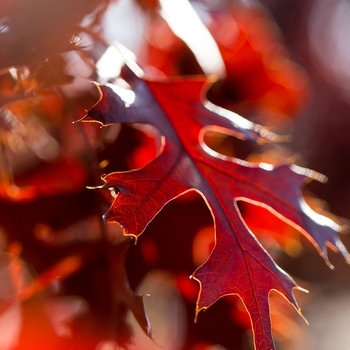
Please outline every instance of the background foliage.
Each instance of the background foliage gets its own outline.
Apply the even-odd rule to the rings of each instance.
[[[119,225],[102,223],[101,217],[108,209],[113,198],[107,190],[89,190],[87,186],[100,186],[102,174],[141,167],[153,158],[159,146],[154,140],[155,130],[119,124],[101,129],[93,123],[77,123],[98,100],[98,91],[89,81],[105,82],[118,76],[123,60],[114,45],[118,41],[135,53],[137,61],[147,74],[158,77],[222,72],[214,64],[206,68],[186,36],[176,36],[170,20],[160,9],[158,1],[92,1],[2,0],[0,8],[0,223],[1,242],[0,268],[0,349],[7,349],[62,349],[114,349],[129,343],[134,333],[134,348],[153,349],[159,344],[168,349],[253,349],[249,318],[237,297],[222,298],[193,322],[198,285],[187,278],[207,257],[213,246],[212,218],[200,195],[189,194],[168,204],[150,224],[136,246],[123,239]],[[192,1],[220,49],[227,75],[208,91],[210,101],[238,113],[278,133],[293,135],[289,144],[259,146],[221,135],[209,135],[206,143],[223,154],[256,162],[265,161],[275,164],[288,159],[327,175],[328,184],[311,183],[306,190],[310,203],[324,211],[327,207],[310,195],[309,191],[326,200],[334,213],[342,217],[348,217],[349,200],[348,79],[346,42],[348,5],[340,1],[283,1],[266,0],[259,2],[217,1]],[[311,325],[308,329],[284,300],[272,293],[272,316],[274,336],[278,349],[324,349],[343,347],[346,330],[341,333],[349,290],[346,265],[340,257],[330,252],[330,260],[338,269],[331,272],[309,243],[294,230],[281,222],[273,226],[267,212],[242,205],[241,210],[247,223],[281,267],[290,273],[310,294],[297,293],[297,299]],[[152,294],[143,298],[152,326],[155,343],[142,337],[148,326],[140,300],[133,293],[138,287],[137,294]],[[320,317],[319,305],[328,307]]]

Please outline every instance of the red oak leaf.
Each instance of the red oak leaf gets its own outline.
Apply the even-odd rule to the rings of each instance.
[[[162,146],[157,157],[140,169],[126,172],[111,173],[103,177],[105,184],[100,187],[114,189],[117,195],[110,209],[104,216],[108,223],[117,222],[123,226],[125,234],[137,238],[165,204],[186,192],[193,190],[201,194],[211,211],[215,226],[215,246],[208,260],[196,270],[193,276],[200,284],[196,313],[207,308],[220,298],[229,294],[237,294],[242,300],[251,318],[256,350],[274,349],[269,311],[269,294],[272,289],[278,291],[299,311],[298,306],[292,292],[297,286],[291,277],[278,267],[245,224],[238,209],[237,201],[243,200],[266,208],[298,229],[308,237],[328,262],[326,244],[341,252],[347,260],[348,254],[338,237],[339,226],[334,222],[312,211],[301,197],[301,185],[318,175],[310,170],[287,164],[275,167],[265,164],[258,165],[221,155],[210,150],[202,140],[206,130],[215,130],[245,139],[257,140],[274,139],[273,135],[259,125],[252,123],[236,114],[216,106],[205,100],[203,96],[209,84],[205,78],[199,77],[186,78],[180,77],[155,82],[146,80],[133,73],[129,67],[123,71],[132,89],[126,90],[111,84],[99,87],[101,94],[100,100],[88,113],[83,121],[97,121],[104,125],[115,123],[134,123],[151,124],[157,128],[162,136]]]

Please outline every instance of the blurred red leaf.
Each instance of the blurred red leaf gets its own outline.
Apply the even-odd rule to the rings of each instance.
[[[16,181],[20,186],[23,180],[24,185],[29,185],[33,187],[37,195],[44,196],[53,196],[59,194],[72,193],[77,192],[83,189],[87,182],[87,173],[85,168],[79,162],[72,159],[63,159],[50,164],[44,163],[31,174],[27,174],[22,181]]]
[[[201,100],[208,83],[204,78],[180,78],[154,82],[148,81],[138,77],[128,68],[124,71],[133,93],[133,99],[127,101],[124,89],[112,85],[100,86],[101,98],[98,104],[88,112],[85,121],[97,121],[104,125],[121,122],[152,124],[158,128],[162,135],[162,148],[158,156],[140,170],[112,173],[103,177],[105,183],[101,188],[108,188],[118,192],[113,204],[105,216],[107,222],[118,222],[123,226],[125,235],[138,237],[167,202],[193,189],[201,194],[211,210],[216,230],[216,245],[208,260],[194,272],[194,277],[201,285],[196,312],[207,308],[224,295],[236,294],[241,298],[251,317],[256,349],[269,350],[274,348],[271,332],[268,297],[271,290],[276,290],[300,311],[291,289],[298,287],[292,278],[279,268],[250,231],[243,221],[236,202],[244,200],[266,208],[308,236],[324,258],[328,261],[326,244],[339,251],[348,259],[348,254],[338,237],[339,226],[331,220],[315,213],[303,200],[300,187],[312,178],[317,178],[317,174],[310,170],[287,164],[276,167],[261,164],[257,165],[234,158],[225,157],[210,150],[202,140],[204,131],[210,128],[229,134],[235,134],[242,138],[260,141],[264,137],[273,139],[271,133],[237,115]]]
[[[258,6],[237,3],[217,11],[212,11],[210,15],[212,20],[209,29],[218,45],[224,61],[227,73],[227,77],[223,80],[221,88],[218,87],[212,91],[215,102],[223,106],[250,112],[255,109],[263,113],[266,109],[269,115],[276,113],[280,115],[286,114],[291,116],[304,106],[310,93],[308,77],[300,66],[290,60],[288,52],[282,41],[277,28],[266,10]]]
[[[167,23],[162,17],[154,15],[150,17],[151,20],[148,28],[145,34],[146,40],[144,44],[144,47],[139,56],[140,62],[143,62],[146,71],[149,71],[153,74],[171,76],[193,74],[201,74],[203,72],[194,55],[183,40],[176,36]]]
[[[219,105],[232,110],[246,113],[262,115],[266,118],[281,119],[286,116],[291,117],[304,107],[310,95],[310,89],[308,77],[300,66],[291,60],[276,25],[263,7],[251,3],[247,4],[238,2],[233,5],[223,5],[213,10],[205,12],[208,28],[220,50],[226,71],[226,77],[211,88],[209,94],[209,99]],[[165,19],[152,13],[149,26],[145,34],[146,39],[144,47],[139,56],[139,60],[143,63],[146,72],[161,75],[171,76],[203,73],[192,52],[187,46],[171,29]]]

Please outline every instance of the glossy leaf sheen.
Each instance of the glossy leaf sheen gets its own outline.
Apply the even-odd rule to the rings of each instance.
[[[204,130],[210,128],[246,139],[259,141],[274,137],[260,126],[252,123],[237,115],[204,101],[202,97],[208,84],[204,78],[178,78],[155,82],[139,78],[127,67],[126,73],[134,95],[134,102],[126,102],[121,90],[112,85],[100,86],[101,96],[99,103],[90,110],[84,121],[98,121],[104,125],[123,122],[153,124],[163,136],[163,146],[157,157],[141,169],[125,172],[112,173],[104,177],[104,188],[114,188],[119,192],[105,218],[109,222],[118,222],[123,226],[125,234],[138,237],[166,203],[187,191],[196,190],[202,195],[212,213],[216,231],[216,241],[215,248],[206,262],[196,270],[193,276],[200,284],[201,288],[197,303],[197,312],[207,308],[224,295],[237,294],[243,301],[251,318],[256,349],[267,350],[275,348],[271,333],[268,296],[271,290],[277,290],[299,311],[292,289],[298,287],[291,277],[278,267],[245,224],[235,203],[239,200],[245,200],[257,205],[262,205],[306,234],[327,261],[326,243],[347,256],[347,252],[339,240],[337,232],[339,228],[334,222],[313,212],[302,199],[300,189],[301,185],[315,175],[312,171],[294,166],[286,165],[275,167],[264,165],[257,166],[234,158],[229,158],[215,153],[205,146],[202,140]]]

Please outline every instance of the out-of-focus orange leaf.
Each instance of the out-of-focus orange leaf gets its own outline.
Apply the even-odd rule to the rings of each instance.
[[[73,193],[82,190],[86,185],[88,176],[85,167],[76,160],[67,158],[51,163],[44,163],[40,166],[36,168],[32,174],[24,176],[21,180],[17,180],[16,183],[20,186],[31,186],[35,191],[37,196],[53,196],[58,194]]]

